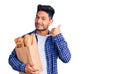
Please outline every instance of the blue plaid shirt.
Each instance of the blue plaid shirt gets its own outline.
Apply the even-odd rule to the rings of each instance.
[[[71,54],[67,45],[67,43],[64,38],[62,34],[61,33],[56,36],[55,37],[51,36],[48,37],[45,44],[45,51],[47,63],[47,74],[58,74],[57,67],[57,58],[61,59],[61,61],[65,62],[63,63],[68,63],[69,62],[71,58]],[[9,58],[8,61],[11,67],[15,70],[21,72],[25,72],[25,67],[26,65],[19,61],[16,54],[15,49],[14,49],[10,55],[9,54]],[[36,33],[36,30],[33,31],[27,34]],[[37,35],[36,38],[37,40]]]

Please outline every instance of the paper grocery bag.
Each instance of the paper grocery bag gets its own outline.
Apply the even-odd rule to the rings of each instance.
[[[42,70],[42,66],[39,54],[38,47],[35,36],[33,39],[33,44],[32,45],[27,47],[17,48],[15,49],[16,51],[17,56],[19,60],[25,64],[33,64],[34,65],[34,69],[35,68]],[[18,73],[20,74],[24,74],[26,73],[20,72]],[[38,72],[38,74],[39,74],[39,73]]]

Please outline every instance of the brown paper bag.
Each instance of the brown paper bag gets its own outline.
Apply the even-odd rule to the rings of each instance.
[[[38,47],[35,36],[34,36],[33,40],[33,44],[30,46],[20,48],[16,48],[16,53],[19,60],[25,64],[33,64],[34,65],[34,69],[35,68],[42,70],[42,65],[40,59],[38,48]],[[20,74],[24,74],[26,73],[20,72],[18,73]]]

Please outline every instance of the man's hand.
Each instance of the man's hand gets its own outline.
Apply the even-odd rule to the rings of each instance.
[[[52,28],[51,32],[49,32],[51,33],[46,36],[55,36],[59,34],[60,32],[61,34],[60,27],[62,25],[58,25],[56,28]]]
[[[40,69],[39,71],[39,69],[36,69],[35,70],[34,65],[27,64],[25,68],[25,70],[26,74],[39,74]]]

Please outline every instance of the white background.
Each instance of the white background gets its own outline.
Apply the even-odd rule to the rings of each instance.
[[[51,28],[58,25],[59,24],[61,24],[61,30],[67,42],[68,42],[72,57],[70,62],[66,64],[61,62],[62,61],[58,60],[58,70],[59,74],[120,74],[120,4],[119,0],[0,0],[0,66],[0,70],[2,74],[18,74],[18,72],[12,69],[8,63],[8,58],[15,45],[13,40],[17,37],[27,33],[33,30],[34,30],[34,21],[36,13],[37,8],[37,4],[46,4],[51,5],[55,8],[56,12],[54,18],[54,22],[51,27]]]

